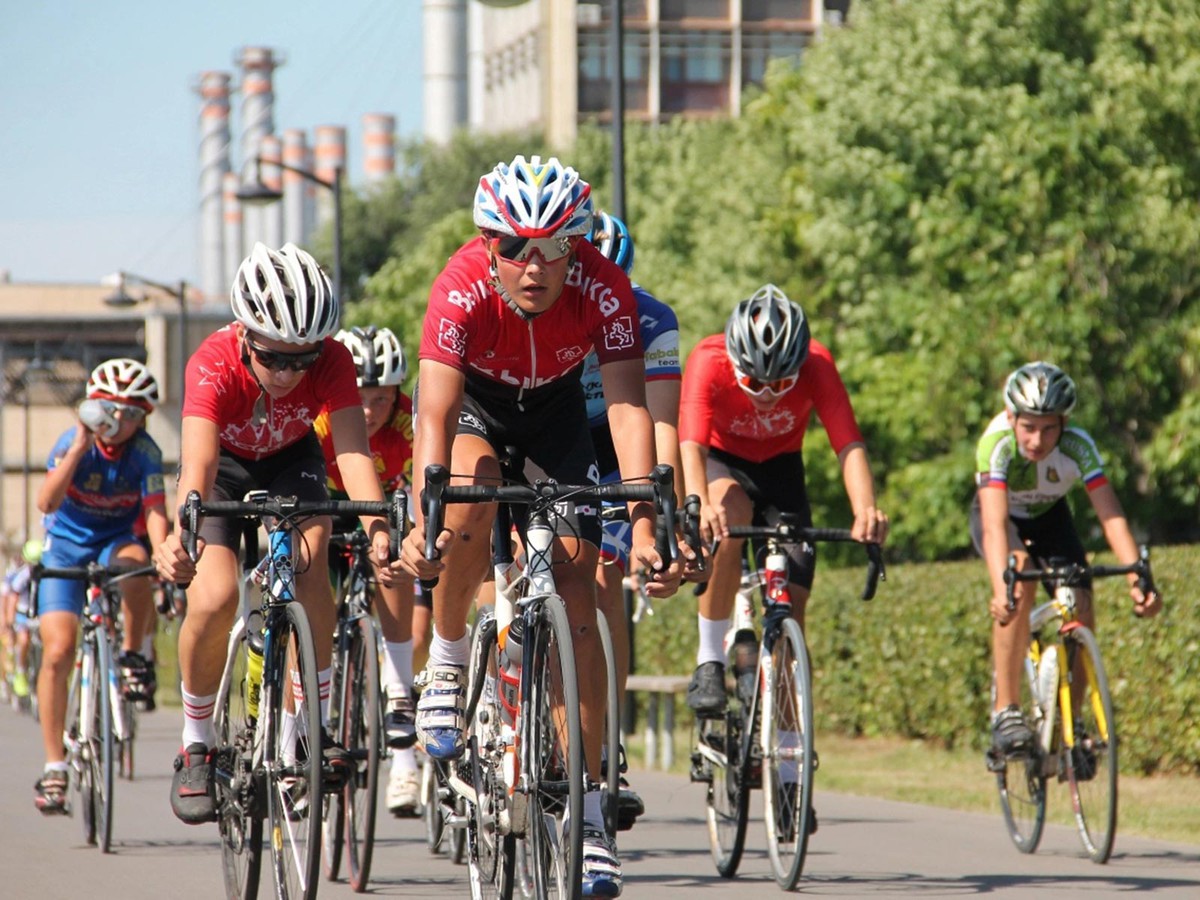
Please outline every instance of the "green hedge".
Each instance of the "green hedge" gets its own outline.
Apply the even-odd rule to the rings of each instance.
[[[945,745],[983,749],[986,744],[990,678],[990,618],[987,612],[988,583],[982,561],[892,566],[874,602],[859,601],[864,568],[819,568],[808,615],[808,640],[815,670],[817,733],[832,731],[854,736],[886,735],[933,740]],[[1200,772],[1200,602],[1193,587],[1200,576],[1200,546],[1157,548],[1152,555],[1155,577],[1166,598],[1165,610],[1155,620],[1143,621],[1133,617],[1121,578],[1098,583],[1097,602],[1100,643],[1117,709],[1121,741],[1121,768],[1130,772]],[[696,603],[686,588],[672,600],[656,603],[654,616],[643,620],[637,631],[637,672],[661,674],[689,673],[694,665]]]

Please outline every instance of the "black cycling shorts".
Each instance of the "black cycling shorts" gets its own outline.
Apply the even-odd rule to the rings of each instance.
[[[1008,533],[1009,543],[1008,552],[1023,551],[1028,552],[1035,562],[1044,563],[1053,558],[1065,559],[1072,563],[1087,565],[1086,552],[1077,533],[1070,508],[1065,498],[1060,498],[1051,508],[1041,515],[1034,518],[1023,518],[1010,515]],[[983,556],[981,509],[978,491],[970,509],[970,531],[973,545],[979,555]],[[1090,575],[1079,585],[1089,591],[1092,587],[1092,580]]]
[[[710,448],[708,456],[706,475],[710,483],[718,478],[731,478],[745,490],[754,508],[751,525],[769,527],[778,524],[781,513],[795,513],[801,527],[812,526],[811,507],[806,493],[804,465],[801,453],[784,453],[757,464],[716,448]],[[787,546],[789,581],[811,591],[815,572],[816,550],[809,544]],[[760,545],[758,564],[762,565],[765,548]]]

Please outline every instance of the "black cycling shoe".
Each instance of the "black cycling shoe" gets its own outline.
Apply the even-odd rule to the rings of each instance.
[[[148,712],[156,707],[154,699],[157,687],[157,682],[154,664],[136,651],[124,651],[117,661],[122,673],[124,684],[124,695],[127,700],[142,702]]]
[[[322,788],[324,793],[337,793],[355,773],[356,767],[352,754],[332,738],[326,731],[322,729],[321,736],[322,764]]]
[[[201,743],[193,743],[179,753],[174,762],[175,773],[172,782],[170,802],[172,809],[177,818],[188,824],[200,824],[216,821],[216,812],[213,794],[212,755],[207,746]]]
[[[1033,740],[1033,734],[1018,706],[1014,704],[1006,707],[995,715],[992,726],[994,748],[1001,754],[1009,754],[1028,749]]]
[[[727,703],[725,684],[725,667],[723,663],[711,661],[699,665],[695,670],[687,690],[686,699],[687,705],[698,715],[706,717],[719,717],[724,714]]]

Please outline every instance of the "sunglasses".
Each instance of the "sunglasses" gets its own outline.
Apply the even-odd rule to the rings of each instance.
[[[123,421],[139,422],[145,419],[148,411],[139,406],[119,403],[111,400],[100,400],[101,405],[105,412],[114,417]]]
[[[487,237],[487,245],[490,252],[509,262],[516,264],[527,264],[535,253],[547,264],[555,262],[567,256],[573,250],[574,238],[564,236],[540,238],[531,238],[503,235]]]
[[[270,371],[280,371],[289,370],[297,372],[302,372],[312,367],[321,356],[322,348],[318,346],[315,350],[296,353],[285,352],[270,350],[259,346],[247,338],[246,345],[253,354],[258,363]]]
[[[777,397],[786,393],[792,389],[798,381],[798,373],[793,374],[770,382],[765,382],[746,374],[735,368],[735,378],[739,387],[753,396],[760,396],[765,393],[769,393]]]

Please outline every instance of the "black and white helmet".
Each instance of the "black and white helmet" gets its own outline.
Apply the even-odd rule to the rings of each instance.
[[[261,336],[293,344],[305,344],[319,341],[333,334],[339,328],[340,306],[327,277],[310,254],[290,243],[275,251],[259,241],[238,268],[231,291],[231,304],[234,317],[251,331]]]
[[[89,399],[98,399],[135,404],[149,411],[153,411],[160,401],[158,382],[144,363],[131,358],[113,358],[100,363],[90,374],[86,386],[86,394]]]
[[[726,349],[734,365],[743,373],[764,382],[770,382],[795,374],[807,358],[811,337],[809,325],[803,311],[773,284],[767,284],[738,304],[726,323],[725,332]]]
[[[357,327],[339,331],[334,338],[350,350],[356,367],[358,387],[398,386],[403,383],[407,374],[407,362],[403,348],[398,338],[390,329],[368,326],[364,328]]]
[[[1007,379],[1004,391],[1006,407],[1012,414],[1049,415],[1068,416],[1076,404],[1076,387],[1071,378],[1055,365],[1040,360],[1019,367]]]

